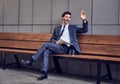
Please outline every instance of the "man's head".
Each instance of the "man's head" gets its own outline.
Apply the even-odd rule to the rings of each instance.
[[[65,11],[62,15],[62,24],[68,24],[70,22],[71,18],[71,13],[69,11]]]

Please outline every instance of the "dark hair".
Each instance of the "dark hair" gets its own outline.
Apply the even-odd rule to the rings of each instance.
[[[67,14],[71,15],[71,12],[67,11],[66,11],[62,14],[62,18],[63,17]]]

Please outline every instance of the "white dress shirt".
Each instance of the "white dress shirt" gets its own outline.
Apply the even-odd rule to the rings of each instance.
[[[68,23],[66,26],[65,24],[65,28],[61,37],[60,36],[60,40],[62,40],[64,44],[67,44],[65,45],[70,46],[70,42],[71,44],[70,39],[68,27],[69,25]],[[62,25],[61,31],[62,31],[63,27]]]

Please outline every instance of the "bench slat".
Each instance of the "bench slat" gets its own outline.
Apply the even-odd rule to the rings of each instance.
[[[85,43],[89,44],[87,43],[94,44],[101,44],[114,45],[120,45],[120,36],[116,36],[108,35],[110,36],[106,35],[79,35],[78,38],[78,42],[81,43]]]
[[[120,58],[115,57],[117,58],[114,57],[110,57],[103,55],[105,56],[99,56],[85,55],[75,55],[61,54],[57,54],[53,55],[50,56],[56,56],[68,58],[73,58],[78,59],[76,58],[81,59],[95,60],[98,61],[96,60],[103,61],[109,61],[116,62],[120,62]]]
[[[4,52],[17,53],[18,53],[31,54],[37,53],[36,52],[35,50],[23,50],[19,49],[21,50],[17,49],[12,49],[4,48],[0,48],[0,51],[3,52]]]
[[[95,54],[102,55],[110,55],[119,56],[120,58],[120,46],[116,45],[103,45],[93,44],[95,45],[91,44],[80,44],[81,49],[81,53]]]
[[[21,49],[19,48],[24,49],[37,49],[41,47],[42,44],[43,46],[44,42],[40,42],[36,41],[38,42],[32,41],[34,42],[30,41],[20,41],[16,40],[18,41],[12,40],[7,41],[9,40],[0,40],[0,47],[13,48],[17,48]]]
[[[10,33],[4,32],[0,32],[0,39],[4,40],[2,39],[7,40],[19,40],[32,41],[49,41],[51,36],[51,34],[40,34],[26,33]]]

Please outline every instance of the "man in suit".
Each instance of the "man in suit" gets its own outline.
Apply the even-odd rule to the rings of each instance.
[[[80,14],[80,18],[82,19],[83,23],[83,27],[81,28],[79,28],[75,25],[71,25],[69,24],[71,19],[71,13],[68,11],[64,12],[62,15],[62,21],[61,25],[59,25],[56,27],[55,28],[52,36],[50,40],[50,42],[46,42],[40,49],[38,49],[37,53],[32,56],[30,60],[25,61],[21,61],[28,66],[32,66],[33,62],[37,61],[39,57],[42,57],[41,69],[42,75],[36,79],[39,80],[47,79],[48,75],[47,76],[48,63],[48,59],[50,54],[64,54],[69,52],[70,48],[74,49],[75,53],[78,54],[80,53],[80,49],[78,44],[77,35],[77,34],[82,33],[86,33],[88,30],[88,21],[86,19],[86,15],[84,10],[82,10]]]

